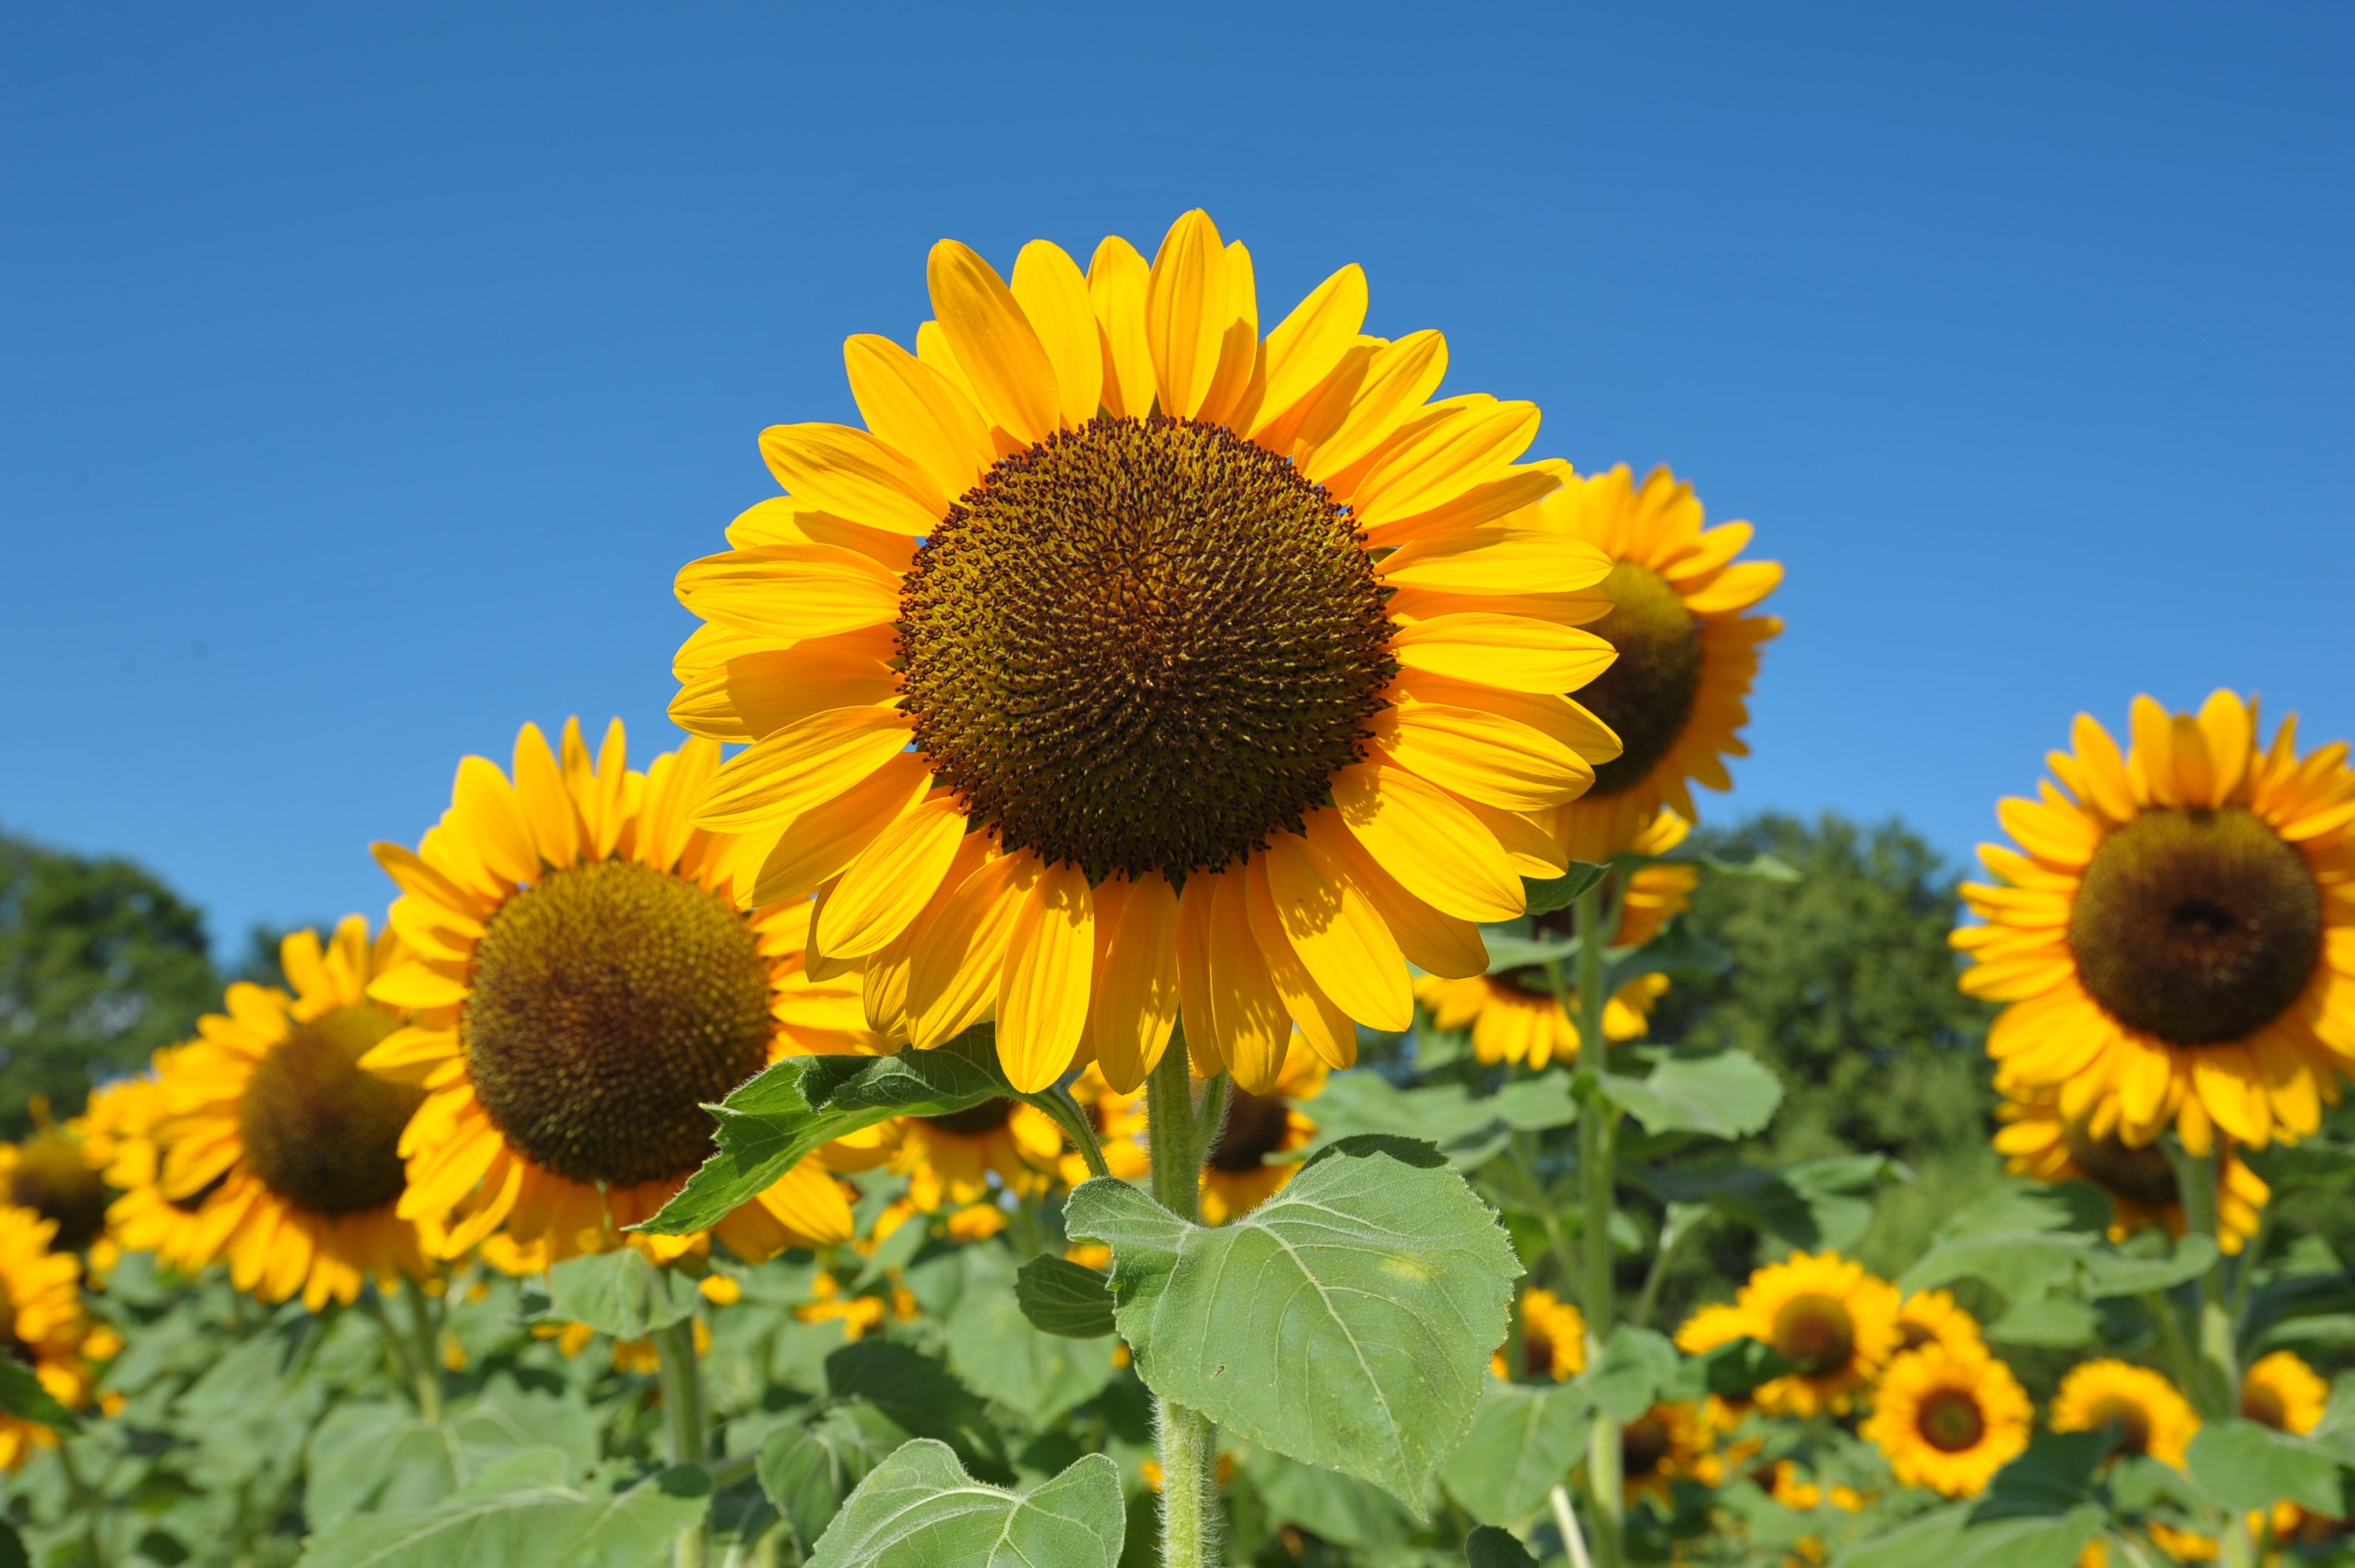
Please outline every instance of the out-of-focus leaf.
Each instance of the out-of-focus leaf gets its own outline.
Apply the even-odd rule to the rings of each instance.
[[[1466,1558],[1468,1568],[1538,1568],[1538,1563],[1520,1541],[1503,1529],[1485,1524],[1473,1529],[1466,1537]]]
[[[1881,1155],[1836,1157],[1808,1161],[1771,1170],[1730,1160],[1699,1167],[1631,1170],[1631,1176],[1669,1202],[1704,1202],[1801,1250],[1849,1248],[1860,1237],[1871,1218],[1870,1194],[1890,1162]]]
[[[1117,1468],[1108,1457],[1091,1454],[1026,1496],[970,1479],[947,1445],[920,1438],[902,1446],[861,1480],[819,1542],[809,1568],[1020,1568],[1051,1563],[1060,1568],[1116,1568],[1124,1539],[1125,1519]]]
[[[884,1441],[864,1428],[851,1409],[828,1410],[805,1426],[787,1425],[771,1434],[761,1447],[756,1472],[760,1486],[794,1532],[802,1556],[806,1557],[858,1483],[898,1445],[898,1439]]]
[[[0,1410],[15,1417],[61,1430],[76,1430],[80,1420],[45,1388],[30,1368],[10,1357],[0,1357]]]
[[[1114,1344],[1108,1338],[1077,1339],[1043,1333],[1028,1320],[1018,1299],[1015,1265],[1003,1245],[986,1243],[965,1249],[966,1285],[948,1321],[948,1345],[952,1370],[969,1389],[1019,1413],[1035,1426],[1043,1426],[1102,1390],[1114,1374]]]
[[[1511,1282],[1521,1272],[1501,1227],[1433,1146],[1397,1137],[1355,1136],[1327,1147],[1260,1209],[1216,1230],[1188,1224],[1126,1183],[1098,1178],[1072,1193],[1064,1216],[1069,1234],[1111,1245],[1117,1322],[1147,1386],[1240,1435],[1293,1457],[1371,1480],[1418,1510],[1434,1471],[1467,1432],[1495,1346],[1504,1339]]]
[[[1362,1069],[1332,1075],[1316,1099],[1318,1134],[1299,1154],[1304,1162],[1332,1144],[1360,1135],[1391,1135],[1433,1143],[1459,1170],[1476,1170],[1504,1149],[1513,1127],[1498,1097],[1474,1099],[1463,1086],[1451,1084],[1401,1091],[1375,1071]],[[1513,1102],[1516,1112],[1533,1115],[1543,1102],[1533,1097]]]
[[[1272,1523],[1292,1525],[1327,1541],[1384,1558],[1404,1545],[1414,1530],[1414,1518],[1381,1488],[1360,1479],[1298,1462],[1254,1445],[1248,1447],[1245,1465]]]
[[[426,1422],[407,1406],[372,1402],[348,1403],[332,1409],[310,1435],[304,1490],[304,1515],[314,1531],[360,1511],[398,1512],[424,1509],[474,1481],[493,1465],[527,1449],[555,1449],[566,1457],[560,1479],[570,1481],[587,1471],[598,1457],[596,1430],[589,1409],[577,1395],[562,1397],[523,1390],[503,1375],[488,1383],[480,1398],[438,1423]]]
[[[837,1400],[863,1400],[911,1434],[946,1443],[967,1462],[992,1475],[1006,1475],[1003,1442],[977,1396],[948,1373],[942,1363],[899,1343],[869,1339],[841,1347],[826,1358],[827,1390]]]
[[[1581,861],[1571,861],[1564,875],[1550,880],[1523,879],[1528,914],[1534,916],[1556,912],[1572,905],[1580,894],[1597,885],[1608,872],[1608,866]]]
[[[1722,948],[1700,934],[1686,912],[1674,916],[1652,939],[1633,950],[1614,954],[1605,961],[1604,993],[1613,997],[1633,980],[1657,973],[1672,979],[1698,980],[1714,977],[1731,968],[1732,958]]]
[[[2139,1295],[2145,1292],[2169,1288],[2204,1275],[2220,1255],[2216,1243],[2209,1237],[2189,1233],[2175,1243],[2170,1256],[2149,1258],[2130,1257],[2108,1248],[2095,1247],[2085,1256],[2079,1287],[2092,1298]]]
[[[1795,883],[1803,880],[1800,872],[1781,858],[1768,851],[1760,850],[1740,859],[1705,852],[1691,857],[1691,863],[1699,864],[1715,874],[1754,879],[1773,882]],[[1684,857],[1667,857],[1670,864]]]
[[[2192,1480],[2214,1500],[2235,1514],[2268,1509],[2286,1499],[2323,1517],[2336,1517],[2342,1507],[2339,1458],[2327,1447],[2251,1421],[2237,1418],[2203,1424],[2186,1453],[2186,1467]]]
[[[1021,1311],[1033,1326],[1045,1333],[1078,1339],[1092,1339],[1110,1335],[1114,1332],[1114,1305],[1109,1278],[1100,1272],[1055,1254],[1043,1253],[1024,1264],[1016,1274],[1015,1293]]]
[[[2100,1315],[2085,1303],[2064,1296],[2050,1296],[2015,1302],[2008,1310],[1987,1326],[1987,1337],[2001,1344],[2062,1349],[2074,1348],[2091,1343],[2100,1328]]]
[[[1535,1385],[1490,1380],[1483,1392],[1468,1436],[1441,1467],[1440,1477],[1449,1491],[1475,1519],[1492,1523],[1516,1521],[1525,1517],[1584,1455],[1593,1412],[1584,1392],[1575,1384]]]
[[[1726,1398],[1747,1396],[1760,1385],[1792,1372],[1795,1366],[1766,1343],[1743,1338],[1716,1348],[1700,1358],[1706,1392]]]
[[[1602,1093],[1635,1118],[1651,1135],[1687,1130],[1726,1139],[1748,1136],[1765,1127],[1783,1094],[1781,1083],[1765,1066],[1745,1051],[1728,1050],[1705,1053],[1652,1051],[1653,1072],[1642,1078],[1597,1072],[1594,1078]]]
[[[1582,1373],[1577,1383],[1591,1403],[1622,1424],[1637,1420],[1662,1394],[1681,1395],[1694,1392],[1673,1386],[1684,1372],[1684,1362],[1671,1341],[1655,1332],[1621,1324],[1614,1329],[1599,1361]]]
[[[679,1531],[701,1519],[709,1508],[711,1478],[699,1466],[675,1467],[617,1494],[600,1495],[568,1485],[563,1478],[568,1461],[559,1450],[533,1448],[491,1466],[474,1483],[429,1509],[397,1513],[355,1514],[310,1538],[301,1568],[645,1568]]]
[[[611,1252],[583,1255],[558,1264],[549,1271],[549,1313],[560,1318],[576,1321],[623,1341],[640,1340],[694,1314],[698,1297],[695,1282],[678,1271],[655,1265],[634,1249],[623,1247]]]
[[[2093,1483],[2095,1470],[2111,1451],[2111,1440],[2105,1433],[2045,1434],[2033,1439],[2027,1449],[1998,1470],[1972,1513],[1975,1523],[2012,1517],[2053,1518],[2099,1500]]]

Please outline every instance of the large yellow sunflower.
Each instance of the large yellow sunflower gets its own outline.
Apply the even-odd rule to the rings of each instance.
[[[2115,1423],[2120,1430],[2121,1452],[2146,1454],[2180,1470],[2187,1447],[2201,1423],[2190,1405],[2166,1378],[2155,1371],[2117,1360],[2105,1359],[2079,1364],[2065,1376],[2052,1402],[2049,1418],[2055,1432],[2095,1431]]]
[[[1863,1423],[1859,1434],[1881,1447],[1901,1483],[1931,1488],[1951,1498],[1975,1497],[1983,1492],[1996,1472],[2027,1448],[2034,1411],[2026,1394],[2006,1364],[1980,1351],[1956,1353],[1934,1343],[1897,1356],[1887,1367],[1875,1392],[1873,1413]]]
[[[2188,1227],[2176,1170],[2163,1149],[2152,1146],[2130,1147],[2115,1133],[2094,1137],[2083,1123],[2072,1124],[2062,1115],[2052,1097],[2029,1102],[2007,1097],[1996,1106],[2000,1126],[1992,1140],[1995,1149],[2005,1156],[2009,1171],[2049,1182],[2082,1180],[2101,1189],[2111,1204],[2110,1239],[2118,1242],[2141,1230],[2160,1228],[2179,1238]],[[2238,1254],[2254,1234],[2271,1194],[2270,1187],[2242,1159],[2228,1137],[2221,1142],[2217,1178],[2217,1243],[2227,1254]]]
[[[1579,693],[1580,701],[1615,732],[1625,750],[1597,766],[1593,789],[1555,812],[1554,831],[1571,857],[1600,864],[1630,848],[1664,805],[1689,821],[1698,817],[1689,785],[1731,789],[1725,758],[1748,754],[1740,734],[1763,645],[1783,629],[1776,617],[1747,613],[1772,592],[1784,575],[1779,563],[1734,560],[1753,532],[1745,521],[1704,529],[1704,512],[1689,484],[1657,467],[1637,486],[1622,466],[1566,485],[1536,507],[1541,526],[1600,549],[1613,564],[1605,586],[1614,607],[1594,629],[1617,649],[1618,661]]]
[[[1768,1345],[1793,1366],[1793,1372],[1763,1384],[1755,1391],[1756,1404],[1769,1413],[1811,1415],[1820,1411],[1845,1414],[1899,1346],[1901,1298],[1896,1286],[1867,1273],[1860,1264],[1828,1252],[1799,1254],[1753,1272],[1731,1307],[1704,1307],[1690,1317],[1676,1337],[1678,1347],[1695,1355],[1744,1336]]]
[[[0,1330],[5,1330],[3,1350],[31,1370],[48,1394],[70,1409],[85,1403],[91,1389],[89,1357],[101,1349],[108,1353],[120,1347],[109,1329],[93,1330],[85,1319],[79,1289],[80,1262],[72,1253],[51,1250],[57,1223],[19,1207],[0,1207]],[[0,1412],[0,1470],[15,1471],[37,1449],[55,1446],[56,1434],[45,1425]],[[94,1346],[93,1336],[102,1336],[106,1343]]]
[[[28,1210],[56,1222],[59,1228],[53,1244],[62,1252],[80,1252],[93,1245],[103,1232],[111,1194],[100,1173],[100,1163],[88,1146],[88,1120],[78,1117],[60,1125],[51,1119],[46,1096],[36,1096],[31,1105],[37,1127],[21,1144],[0,1144],[0,1201]]]
[[[1969,993],[2009,1004],[1989,1033],[2000,1086],[2023,1100],[2053,1096],[2068,1122],[2140,1148],[2172,1123],[2191,1152],[2206,1153],[2217,1127],[2250,1147],[2312,1133],[2355,1051],[2355,780],[2343,742],[2298,759],[2293,718],[2261,749],[2254,707],[2221,689],[2194,715],[2172,715],[2148,696],[2135,699],[2128,753],[2089,715],[2075,720],[2073,752],[2053,752],[2040,800],[2005,799],[1998,813],[2020,849],[1983,845],[1980,856],[1998,881],[1962,890],[1983,923],[1957,930],[1953,941],[1977,962],[1962,981]]]
[[[2241,1413],[2246,1418],[2300,1436],[2313,1431],[2322,1420],[2329,1395],[2328,1386],[2317,1372],[2292,1350],[2277,1350],[2255,1361],[2243,1375],[2240,1400]]]
[[[400,1206],[445,1258],[495,1240],[485,1257],[521,1272],[623,1243],[623,1228],[652,1216],[713,1151],[711,1104],[783,1055],[879,1045],[859,1028],[855,980],[812,981],[803,963],[810,914],[806,902],[737,911],[738,841],[692,826],[686,806],[719,766],[719,745],[696,740],[640,773],[628,769],[623,727],[615,720],[592,763],[576,720],[565,725],[560,763],[536,725],[523,725],[515,747],[513,780],[481,756],[460,763],[451,807],[414,850],[378,843],[378,860],[403,891],[389,912],[409,955],[370,985],[370,995],[420,1017],[368,1054],[368,1068],[427,1091],[400,1144],[410,1179]],[[812,1156],[713,1227],[732,1251],[757,1263],[788,1247],[848,1240],[850,1211],[823,1157]],[[669,1260],[708,1243],[700,1233],[634,1238],[654,1256]],[[834,1157],[846,1169],[883,1157],[872,1137]]]
[[[788,496],[756,505],[730,528],[730,550],[683,569],[678,596],[706,624],[679,652],[674,717],[694,734],[751,744],[696,795],[698,823],[750,837],[760,857],[739,895],[761,901],[825,893],[815,937],[827,955],[866,960],[869,1017],[881,1032],[927,1049],[994,1017],[999,1057],[1018,1090],[1048,1086],[1087,1040],[1114,1088],[1141,1084],[1181,1019],[1195,1069],[1262,1093],[1275,1082],[1295,1025],[1330,1065],[1354,1061],[1356,1023],[1402,1030],[1412,1015],[1408,965],[1458,977],[1487,968],[1476,924],[1520,913],[1523,876],[1557,876],[1565,861],[1543,825],[1618,742],[1566,697],[1609,664],[1611,645],[1578,626],[1609,613],[1604,554],[1530,509],[1562,483],[1561,464],[1516,464],[1538,430],[1535,407],[1473,393],[1432,401],[1447,365],[1441,336],[1365,336],[1366,279],[1346,266],[1263,337],[1251,256],[1197,210],[1177,220],[1150,266],[1125,240],[1106,239],[1085,273],[1052,243],[1026,245],[1007,283],[964,244],[940,241],[927,266],[933,310],[911,353],[879,336],[847,340],[848,380],[868,428],[808,423],[766,430],[762,451]]]
[[[1203,1223],[1215,1226],[1257,1207],[1287,1183],[1300,1163],[1273,1157],[1303,1147],[1316,1135],[1317,1125],[1298,1107],[1322,1093],[1328,1073],[1326,1063],[1294,1034],[1275,1081],[1255,1093],[1238,1084],[1230,1092],[1225,1120],[1207,1154],[1200,1181],[1200,1209]]]
[[[371,976],[400,956],[399,941],[389,929],[371,942],[364,917],[347,916],[325,944],[308,929],[290,933],[281,944],[281,966],[295,994],[241,982],[228,987],[225,1012],[200,1019],[197,1036],[171,1055],[153,1136],[162,1154],[156,1194],[188,1217],[179,1255],[197,1264],[226,1258],[234,1285],[271,1302],[300,1295],[311,1311],[334,1301],[349,1304],[369,1276],[387,1283],[425,1271],[413,1227],[395,1212],[404,1182],[397,1145],[421,1094],[361,1070],[360,1057],[402,1025],[400,1015],[364,994]]]
[[[1482,1063],[1509,1062],[1540,1070],[1553,1060],[1574,1061],[1580,1046],[1575,988],[1557,997],[1550,975],[1540,965],[1455,978],[1427,975],[1415,978],[1414,990],[1440,1029],[1469,1029],[1475,1058]],[[1628,879],[1614,946],[1636,947],[1650,940],[1670,917],[1688,907],[1699,871],[1690,865],[1654,864],[1639,868]],[[1643,1038],[1651,1011],[1670,983],[1665,975],[1638,976],[1606,1000],[1603,1033],[1612,1041]],[[1640,854],[1662,855],[1687,837],[1691,825],[1672,811],[1662,810],[1638,835],[1632,848]],[[1575,909],[1567,907],[1531,922],[1539,938],[1575,933]]]

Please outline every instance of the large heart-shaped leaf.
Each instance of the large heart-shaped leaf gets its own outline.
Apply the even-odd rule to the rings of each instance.
[[[1086,1456],[1027,1496],[975,1481],[964,1472],[952,1450],[937,1442],[919,1438],[901,1446],[861,1481],[819,1541],[809,1568],[1025,1568],[1053,1563],[1058,1568],[1116,1568],[1125,1536],[1125,1520],[1117,1467],[1102,1454]]]
[[[1375,1481],[1418,1511],[1434,1470],[1467,1432],[1493,1349],[1504,1337],[1511,1283],[1521,1270],[1498,1222],[1431,1144],[1369,1135],[1343,1140],[1320,1152],[1273,1198],[1246,1217],[1214,1230],[1187,1223],[1125,1183],[1099,1178],[1073,1192],[1064,1216],[1070,1234],[1110,1244],[1118,1328],[1135,1352],[1139,1374],[1153,1391],[1281,1454]]]
[[[1439,1472],[1450,1493],[1476,1519],[1495,1525],[1524,1519],[1583,1456],[1592,1425],[1593,1410],[1582,1391],[1572,1385],[1546,1386],[1491,1381],[1484,1392],[1468,1436]]]
[[[2235,1419],[2205,1424],[2194,1436],[2185,1456],[2190,1478],[2219,1503],[2236,1513],[2269,1509],[2282,1499],[2291,1501],[2317,1515],[2334,1518],[2342,1507],[2339,1458],[2321,1446],[2253,1421]]]
[[[806,1557],[857,1485],[899,1445],[900,1439],[885,1442],[868,1429],[877,1423],[873,1413],[838,1407],[825,1412],[806,1425],[788,1425],[771,1434],[761,1448],[756,1469],[759,1484],[794,1533],[799,1551]]]
[[[987,1417],[982,1400],[948,1372],[942,1363],[901,1344],[869,1338],[835,1349],[825,1361],[828,1394],[840,1401],[864,1401],[907,1432],[947,1443],[968,1462],[993,1475],[1003,1474],[1004,1441]]]
[[[701,1520],[709,1507],[711,1477],[698,1466],[667,1469],[620,1493],[600,1496],[565,1483],[566,1456],[555,1449],[533,1449],[492,1466],[472,1485],[427,1510],[355,1515],[311,1537],[300,1568],[645,1568],[677,1532]]]
[[[1745,1051],[1727,1050],[1711,1052],[1647,1051],[1656,1062],[1650,1073],[1641,1078],[1598,1072],[1595,1078],[1603,1093],[1634,1117],[1651,1135],[1688,1130],[1726,1139],[1748,1136],[1764,1128],[1782,1098],[1782,1084],[1764,1064]]]

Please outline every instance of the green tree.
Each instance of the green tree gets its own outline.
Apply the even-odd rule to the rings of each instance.
[[[218,1001],[218,987],[200,912],[146,870],[121,858],[91,859],[53,850],[0,834],[0,1136],[17,1139],[32,1126],[27,1104],[32,1094],[46,1094],[59,1117],[77,1113],[95,1082],[139,1067],[153,1050],[189,1034],[197,1017]]]

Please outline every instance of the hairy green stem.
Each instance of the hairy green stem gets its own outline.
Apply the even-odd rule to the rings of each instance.
[[[412,1337],[413,1372],[416,1379],[421,1414],[430,1422],[439,1422],[446,1406],[439,1340],[440,1310],[415,1280],[403,1276],[400,1289],[408,1308],[410,1331]]]
[[[2227,1305],[2222,1253],[2198,1282],[2199,1300],[2195,1342],[2199,1374],[2195,1384],[2186,1391],[2205,1420],[2224,1419],[2238,1413],[2238,1366],[2232,1316]],[[2221,1162],[2212,1146],[2206,1155],[2191,1155],[2172,1136],[2163,1141],[2176,1175],[2185,1211],[2187,1232],[2215,1240],[2218,1232],[2218,1184]]]
[[[1610,1232],[1615,1195],[1614,1146],[1617,1108],[1597,1094],[1582,1106],[1579,1121],[1583,1308],[1586,1320],[1589,1366],[1599,1365],[1612,1328],[1615,1310]],[[1578,1009],[1581,1066],[1599,1072],[1607,1069],[1608,1054],[1604,1033],[1604,955],[1614,933],[1604,931],[1602,891],[1599,883],[1578,895],[1574,906],[1577,931]],[[1624,1535],[1621,1435],[1617,1422],[1600,1410],[1594,1414],[1586,1463],[1592,1508],[1594,1560],[1601,1568],[1620,1568]]]
[[[1046,1113],[1056,1121],[1075,1151],[1079,1154],[1092,1178],[1111,1175],[1101,1143],[1088,1117],[1063,1089],[1051,1087],[1041,1094],[1022,1096],[1028,1103]]]
[[[702,1464],[708,1456],[706,1418],[694,1332],[695,1317],[691,1315],[655,1331],[653,1337],[657,1354],[659,1381],[665,1406],[670,1458],[674,1465]],[[675,1541],[673,1558],[675,1568],[704,1568],[709,1557],[709,1517],[681,1531]]]
[[[1162,1474],[1160,1562],[1164,1568],[1211,1568],[1220,1562],[1215,1477],[1217,1429],[1206,1415],[1155,1395],[1156,1435]],[[1147,1114],[1152,1195],[1165,1209],[1188,1221],[1199,1214],[1199,1177],[1206,1137],[1198,1123],[1188,1055],[1181,1033],[1170,1042],[1147,1081]],[[1223,1073],[1209,1085],[1202,1110],[1223,1118],[1225,1081]],[[1207,1114],[1199,1119],[1215,1132],[1217,1123]]]

